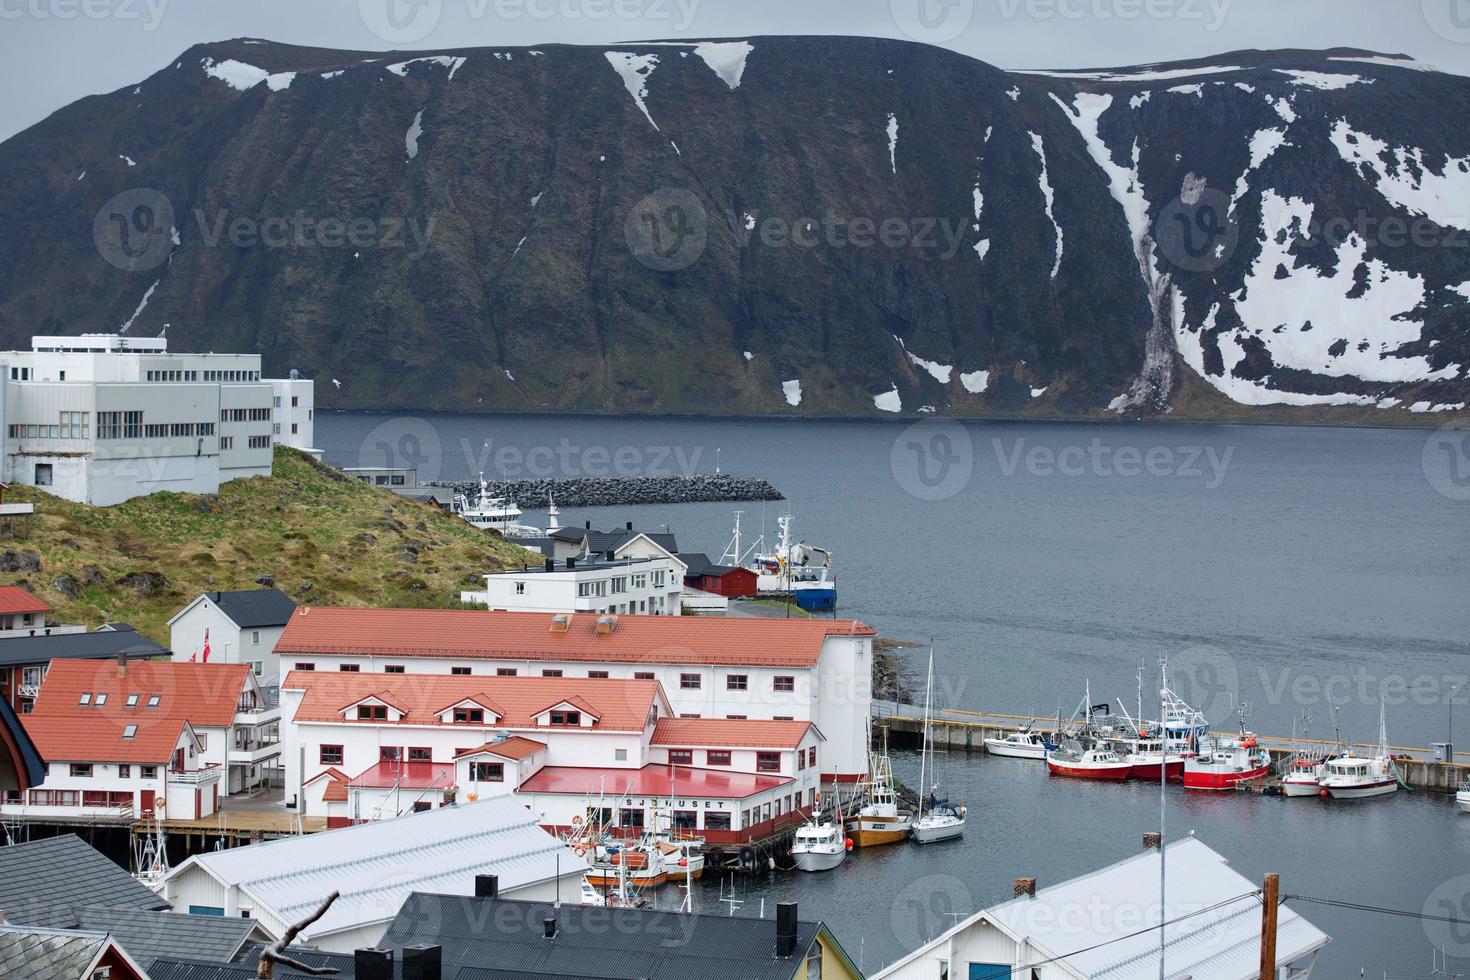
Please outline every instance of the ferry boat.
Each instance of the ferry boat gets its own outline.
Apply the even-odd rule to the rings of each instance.
[[[933,747],[931,735],[931,712],[933,688],[933,647],[931,643],[926,684],[923,733],[921,752],[920,793],[928,788],[929,798],[920,797],[917,817],[912,826],[912,839],[917,843],[930,843],[960,838],[964,832],[967,809],[964,804],[937,799],[938,783],[933,756]],[[932,785],[926,780],[933,779]]]
[[[1240,729],[1238,735],[1206,735],[1199,740],[1199,754],[1186,759],[1183,769],[1183,781],[1185,789],[1212,790],[1231,790],[1240,782],[1265,777],[1271,769],[1271,758],[1268,750],[1260,744],[1256,735],[1244,729],[1245,705],[1240,708]]]
[[[791,854],[797,868],[805,872],[816,872],[834,869],[843,863],[849,848],[840,819],[836,822],[823,819],[820,809],[815,810],[808,821],[797,829],[791,850]]]
[[[513,501],[490,495],[487,482],[481,472],[478,493],[472,502],[467,494],[455,494],[452,511],[474,526],[483,530],[496,530],[506,537],[534,537],[542,534],[542,530],[519,522],[522,512]]]
[[[1093,780],[1124,781],[1129,778],[1132,768],[1132,763],[1118,756],[1112,749],[1102,746],[1086,748],[1079,744],[1070,744],[1050,753],[1045,757],[1049,773],[1059,776]]]
[[[1048,743],[1042,734],[1026,729],[1008,733],[999,738],[991,737],[983,739],[987,753],[1001,757],[1037,760],[1045,759],[1048,751],[1056,746]]]
[[[864,784],[866,801],[855,814],[847,819],[845,827],[848,838],[852,840],[855,847],[873,847],[901,842],[909,836],[912,828],[911,814],[899,809],[896,790],[887,752],[887,733],[885,728],[883,754],[870,756],[870,774]]]
[[[1352,749],[1326,763],[1326,770],[1320,781],[1322,794],[1332,799],[1356,799],[1396,793],[1399,786],[1399,777],[1387,745],[1386,718],[1381,705],[1380,722],[1380,742],[1374,755],[1359,755]]]

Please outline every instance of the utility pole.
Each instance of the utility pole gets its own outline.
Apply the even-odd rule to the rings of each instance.
[[[1267,873],[1264,879],[1262,898],[1263,906],[1260,948],[1261,952],[1259,980],[1276,980],[1276,952],[1279,882],[1279,875],[1275,873]]]

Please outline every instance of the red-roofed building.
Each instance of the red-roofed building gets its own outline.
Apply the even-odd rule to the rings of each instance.
[[[122,654],[114,661],[59,660],[52,663],[39,697],[24,724],[47,766],[44,782],[5,802],[3,812],[61,820],[78,819],[124,822],[155,815],[161,805],[170,819],[190,819],[211,815],[232,786],[229,776],[237,776],[237,789],[249,783],[248,775],[278,758],[277,709],[265,707],[258,684],[247,665],[174,663],[166,661],[129,661]]]
[[[455,674],[483,677],[503,675],[654,680],[662,685],[675,716],[697,718],[806,721],[814,723],[830,741],[821,766],[825,780],[857,780],[867,769],[867,730],[871,710],[872,628],[849,620],[524,613],[482,610],[376,609],[301,607],[291,619],[276,647],[284,669],[324,672]]]

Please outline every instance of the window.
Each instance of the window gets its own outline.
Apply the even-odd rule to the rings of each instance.
[[[157,708],[160,703],[160,695],[154,694],[149,696],[147,707],[151,709]]]
[[[497,762],[474,762],[471,766],[472,771],[471,776],[472,781],[487,782],[504,782],[504,764]]]
[[[681,689],[690,690],[696,690],[701,688],[701,678],[699,674],[695,673],[682,673],[680,676],[680,685]]]
[[[129,724],[125,726],[122,734],[122,738],[127,739],[133,739],[136,735],[138,726],[135,724]],[[200,736],[202,742],[203,736]]]
[[[93,774],[93,765],[89,763],[71,763],[69,769],[69,773],[71,777],[78,778],[90,778]]]
[[[36,463],[35,468],[34,484],[38,486],[49,486],[53,485],[53,464],[47,463]]]
[[[727,720],[746,720],[748,715],[741,714],[727,714],[726,717]]]
[[[454,723],[483,723],[484,717],[484,713],[482,709],[476,708],[455,708],[453,712],[453,719]]]
[[[793,721],[795,716],[785,716],[777,715],[779,716],[774,716],[772,720],[779,721]]]
[[[409,747],[407,751],[407,757],[409,762],[428,762],[432,761],[430,748],[424,747]]]
[[[624,748],[619,748],[614,750],[614,757],[615,761],[622,762],[627,761],[628,757],[628,751]]]
[[[60,438],[88,438],[88,412],[60,412]]]
[[[646,671],[638,671],[633,674],[634,680],[655,680],[656,676],[654,672]]]
[[[748,689],[748,675],[740,674],[727,675],[727,690],[732,691],[744,691]]]
[[[794,676],[788,675],[779,675],[774,678],[773,687],[776,692],[788,693],[794,692],[795,686],[795,680]]]
[[[251,634],[251,639],[252,645],[259,645],[261,640],[261,634],[259,630],[253,630]]]
[[[300,671],[315,671],[315,664],[311,662],[296,662],[294,665],[294,669]]]
[[[39,666],[29,666],[22,669],[22,678],[21,682],[22,686],[37,687],[40,685],[42,677],[42,668]]]
[[[673,812],[673,825],[675,829],[682,830],[693,830],[697,828],[697,823],[698,815],[697,811],[685,810],[681,810]]]
[[[563,676],[563,671],[560,669],[543,669],[541,673],[541,677],[558,678]]]
[[[135,694],[128,694],[126,701],[126,707],[130,708],[134,708],[138,705],[139,695]]]
[[[384,665],[384,673],[395,674],[405,674],[405,665]]]
[[[397,762],[402,760],[402,750],[400,747],[388,746],[382,746],[380,749],[380,762]]]
[[[509,677],[517,676],[517,672],[516,668],[503,668],[496,668],[496,676]]]
[[[525,594],[525,582],[515,582],[515,594],[520,596]]]
[[[470,667],[451,667],[451,675],[462,676],[470,675],[471,671]]]
[[[387,709],[386,705],[359,705],[357,708],[357,716],[358,720],[387,720]]]
[[[432,803],[429,801],[415,801],[412,807],[412,812],[418,813],[421,812],[426,812],[432,808]]]
[[[360,672],[360,664],[349,664],[345,663],[343,664],[339,664],[339,672]]]
[[[819,944],[809,954],[805,962],[805,980],[822,980],[822,962],[823,952]]]
[[[98,412],[97,438],[101,440],[121,438],[122,426],[121,413],[113,411],[113,412]]]
[[[131,766],[128,764],[120,764],[118,767],[118,776],[122,779],[127,779],[131,778]]]
[[[219,440],[219,447],[221,451],[231,451],[233,448],[233,436],[222,436]]]
[[[644,825],[644,810],[640,808],[624,808],[619,811],[619,826],[626,828],[642,828]]]
[[[731,765],[731,752],[727,750],[710,750],[706,752],[706,765],[711,766],[727,766]]]
[[[569,710],[567,711],[552,711],[550,714],[550,725],[560,727],[579,727],[581,724],[581,713],[578,711]]]
[[[780,752],[757,752],[757,772],[780,772]]]
[[[271,437],[267,435],[259,436],[248,436],[248,447],[252,449],[268,449],[271,445]]]
[[[731,829],[731,817],[730,813],[709,812],[705,812],[704,825],[706,830],[722,830],[727,831]]]
[[[157,774],[157,766],[140,766],[140,777],[145,780],[155,779]]]
[[[808,751],[808,765],[814,768],[817,764],[817,746],[811,746]]]
[[[342,765],[344,760],[344,750],[342,744],[324,744],[319,747],[319,763],[325,765]]]
[[[609,677],[609,672],[605,670],[592,670],[588,672],[588,678],[601,679],[605,679]]]
[[[96,706],[104,706],[106,703],[108,698],[108,694],[104,692],[97,694],[94,702]]]
[[[692,749],[675,749],[671,748],[668,753],[669,757],[669,763],[672,765],[692,765],[693,761],[693,753]]]
[[[614,594],[623,594],[627,592],[628,588],[628,579],[626,576],[612,577],[611,584],[611,592]]]
[[[91,695],[88,691],[80,694],[79,700],[78,702],[79,706],[85,706],[90,704],[91,700]]]
[[[142,411],[128,411],[123,413],[123,438],[132,439],[142,438],[143,415]]]

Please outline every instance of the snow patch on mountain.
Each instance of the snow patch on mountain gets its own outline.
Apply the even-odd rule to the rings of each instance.
[[[896,384],[891,391],[880,393],[872,397],[875,407],[882,411],[894,413],[901,412],[902,406],[900,394]]]
[[[888,149],[890,157],[891,171],[896,174],[896,149],[899,131],[899,126],[895,113],[889,112],[887,118],[886,130],[888,142]]]
[[[1035,132],[1029,132],[1034,150],[1040,160],[1041,168],[1039,179],[1039,185],[1044,198],[1046,214],[1053,227],[1055,235],[1055,257],[1050,277],[1054,280],[1059,272],[1063,251],[1063,233],[1054,215],[1054,202],[1055,194],[1049,178],[1043,138]]]
[[[227,59],[217,63],[212,58],[207,57],[200,59],[205,73],[224,82],[232,88],[241,91],[247,91],[264,81],[270,91],[281,91],[289,87],[296,76],[295,72],[272,73],[264,69],[233,59]]]
[[[727,85],[733,91],[739,87],[745,70],[748,56],[753,50],[753,45],[744,41],[732,42],[702,42],[695,45],[694,53],[704,61]]]
[[[795,379],[782,382],[782,386],[783,394],[788,405],[796,407],[801,404],[803,396],[801,383],[799,379]]]
[[[894,339],[899,345],[910,362],[915,366],[922,368],[942,384],[949,384],[954,367],[941,364],[937,362],[924,359],[909,351],[903,339],[894,334]]]
[[[1249,179],[1260,167],[1268,159],[1285,143],[1285,131],[1280,129],[1260,129],[1252,136],[1250,147],[1250,162],[1238,180],[1231,199],[1231,211],[1245,195],[1249,188]]]
[[[1200,84],[1192,84],[1172,87],[1166,90],[1169,93],[1192,95],[1203,99],[1203,86]]]
[[[409,160],[415,159],[419,151],[419,139],[422,133],[422,124],[423,110],[420,108],[405,136],[405,144]]]
[[[1274,70],[1291,78],[1291,84],[1326,91],[1341,90],[1355,84],[1374,84],[1375,80],[1356,75],[1326,73],[1306,70],[1282,69]]]
[[[140,302],[132,314],[120,326],[118,332],[125,335],[136,320],[143,312],[161,281],[159,278],[144,293]]]
[[[1440,70],[1432,65],[1409,58],[1399,58],[1384,56],[1332,56],[1327,60],[1343,62],[1353,62],[1373,65],[1394,67],[1423,72],[1436,72]]]
[[[657,54],[640,54],[618,51],[607,51],[606,58],[621,78],[627,91],[655,130],[660,130],[646,106],[647,88],[647,79],[657,66],[659,60]]]
[[[1074,71],[1040,70],[1012,70],[1012,74],[1035,75],[1081,81],[1124,82],[1163,81],[1242,71],[1239,66],[1203,66],[1177,69],[1155,70],[1145,70],[1133,72],[1113,70],[1103,71],[1088,70]]]
[[[966,391],[972,394],[984,393],[987,389],[989,382],[989,370],[980,370],[973,372],[963,373],[959,375],[960,382]]]
[[[1470,215],[1466,211],[1466,202],[1470,200],[1470,156],[1462,158],[1446,157],[1439,173],[1434,173],[1424,158],[1424,151],[1417,147],[1392,147],[1384,141],[1354,129],[1342,118],[1333,124],[1331,139],[1339,154],[1361,174],[1370,171],[1376,176],[1375,187],[1390,203],[1411,213],[1429,218],[1441,226],[1470,228]]]
[[[449,78],[452,79],[454,75],[467,59],[463,57],[441,56],[425,56],[385,66],[388,71],[400,77],[406,77],[410,66],[417,64],[431,64],[449,69]]]

